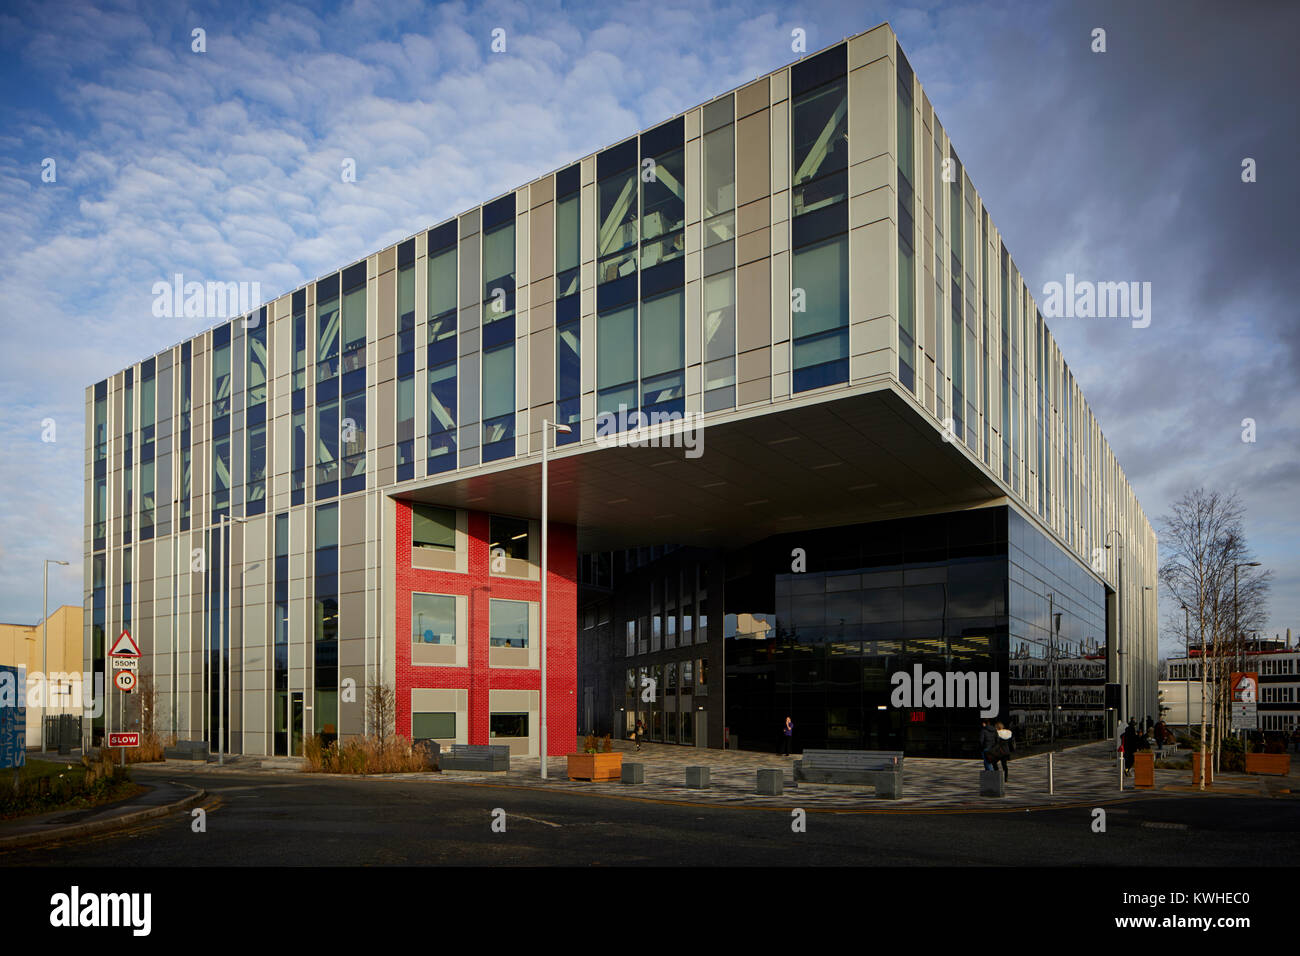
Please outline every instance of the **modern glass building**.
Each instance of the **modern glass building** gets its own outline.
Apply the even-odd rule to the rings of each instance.
[[[396,688],[398,732],[448,742],[508,742],[517,753],[537,753],[544,652],[549,751],[566,753],[579,730],[626,731],[642,713],[654,739],[698,746],[774,746],[776,722],[792,711],[803,745],[874,746],[897,742],[920,753],[968,753],[980,711],[959,695],[998,683],[997,713],[1029,735],[1101,732],[1105,685],[1124,671],[1131,714],[1155,708],[1155,599],[1155,537],[978,193],[886,24],[693,108],[147,358],[86,389],[86,661],[102,670],[106,643],[127,628],[141,645],[163,733],[212,740],[223,723],[234,752],[297,753],[304,737],[368,733],[367,688]],[[544,439],[559,442],[551,454],[546,648],[540,646],[540,458]],[[677,446],[640,442],[663,419]]]

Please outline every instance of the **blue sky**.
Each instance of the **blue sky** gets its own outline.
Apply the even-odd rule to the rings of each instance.
[[[1153,320],[1145,330],[1115,319],[1055,319],[1049,324],[1153,523],[1184,489],[1201,484],[1242,495],[1251,545],[1275,575],[1271,629],[1300,628],[1297,479],[1300,438],[1300,327],[1295,314],[1294,238],[1297,68],[1288,45],[1300,26],[1293,10],[1267,4],[943,3],[909,5],[667,2],[648,4],[374,2],[321,5],[17,3],[0,11],[0,354],[0,409],[0,621],[37,621],[42,557],[74,561],[51,572],[51,605],[81,602],[83,389],[108,374],[202,330],[200,321],[152,317],[152,285],[180,271],[188,278],[259,281],[266,300],[792,60],[791,30],[805,30],[809,52],[889,20],[1035,296],[1063,277],[1152,282]],[[1242,184],[1239,163],[1247,155],[1258,161],[1258,182]],[[1094,27],[1107,29],[1106,54],[1088,48]],[[1241,420],[1257,421],[1257,441],[1241,442]],[[356,159],[357,182],[341,182],[343,159]],[[191,52],[194,28],[206,30],[206,53]],[[55,159],[56,183],[40,179],[46,157]],[[489,49],[497,28],[505,30],[506,53]],[[56,442],[41,441],[46,418],[56,421]]]

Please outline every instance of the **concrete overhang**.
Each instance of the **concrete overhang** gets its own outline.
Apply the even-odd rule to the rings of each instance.
[[[696,447],[608,447],[590,441],[551,452],[549,506],[552,523],[577,525],[581,551],[598,551],[661,543],[733,548],[784,532],[881,520],[941,510],[950,511],[1005,502],[1004,492],[961,444],[947,441],[911,400],[887,382],[856,391],[708,415],[695,436]],[[477,467],[473,471],[403,483],[390,493],[396,499],[536,518],[540,513],[540,455]]]

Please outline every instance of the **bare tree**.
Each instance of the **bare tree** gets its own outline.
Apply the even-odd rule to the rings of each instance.
[[[1236,652],[1237,630],[1233,621],[1264,621],[1269,574],[1249,574],[1240,577],[1237,602],[1233,603],[1233,569],[1250,561],[1243,530],[1245,510],[1235,493],[1227,495],[1200,487],[1184,493],[1160,521],[1165,557],[1159,572],[1160,581],[1175,600],[1189,608],[1200,636],[1201,686],[1201,763],[1200,788],[1204,789],[1208,762],[1207,731],[1213,734],[1212,752],[1218,757],[1220,735],[1226,728],[1226,689],[1222,676],[1229,648]],[[1214,721],[1207,728],[1207,703],[1214,703]]]
[[[392,687],[383,681],[369,686],[366,701],[368,726],[372,735],[379,741],[380,753],[384,752],[389,741],[395,732],[396,710],[396,696]]]

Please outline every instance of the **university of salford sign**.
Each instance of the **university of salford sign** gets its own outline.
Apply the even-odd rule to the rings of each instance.
[[[899,709],[918,708],[979,708],[981,717],[994,718],[1000,712],[999,689],[999,674],[995,672],[925,671],[921,664],[915,664],[911,672],[899,671],[891,675],[892,690],[890,700],[892,706]]]

